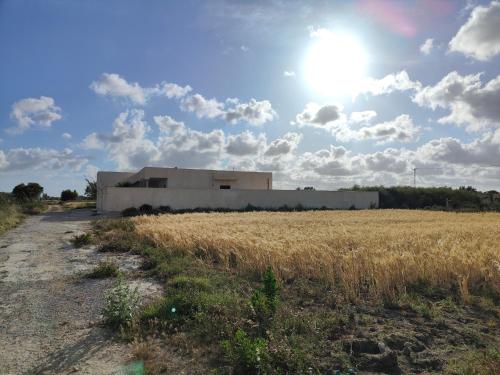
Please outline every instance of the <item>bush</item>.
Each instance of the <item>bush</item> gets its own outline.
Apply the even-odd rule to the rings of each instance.
[[[36,200],[39,199],[43,191],[43,187],[36,183],[31,182],[26,185],[23,183],[15,186],[12,192],[13,195],[17,200],[22,201]]]
[[[231,340],[224,340],[222,343],[222,347],[225,354],[226,358],[234,368],[234,374],[259,374],[266,373],[269,368],[270,358],[269,360],[268,345],[266,340],[261,338],[251,339],[243,330],[238,329]]]
[[[90,233],[87,233],[79,235],[73,237],[72,242],[74,246],[78,248],[88,245],[92,243],[92,237]]]
[[[270,265],[266,270],[263,281],[263,287],[255,291],[251,298],[250,303],[252,309],[260,323],[267,323],[268,320],[273,317],[277,309],[279,302],[279,289],[275,275]]]
[[[138,209],[134,207],[130,207],[125,209],[121,212],[121,213],[123,217],[129,217],[138,216],[140,213]]]
[[[90,180],[86,178],[87,185],[85,188],[85,193],[84,193],[87,198],[94,200],[96,200],[97,196],[97,182],[93,180]]]
[[[63,190],[61,193],[61,201],[72,201],[77,199],[78,198],[78,194],[75,189],[72,191],[68,189],[67,190]]]
[[[100,278],[117,277],[120,275],[120,271],[118,266],[117,265],[113,263],[108,261],[103,261],[105,262],[100,262],[93,270],[86,275],[89,278],[91,278],[95,279]]]
[[[137,288],[132,289],[123,281],[122,277],[119,277],[114,287],[106,294],[105,301],[105,306],[103,310],[103,314],[106,324],[112,327],[119,327],[129,323],[132,319],[138,303],[139,297]]]
[[[148,204],[142,204],[144,205],[140,206],[139,211],[140,214],[150,215],[154,213],[154,210],[152,206]]]

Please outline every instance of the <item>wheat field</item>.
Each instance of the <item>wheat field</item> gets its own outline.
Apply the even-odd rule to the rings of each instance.
[[[306,277],[325,282],[344,291],[349,297],[358,298],[365,296],[393,296],[399,293],[404,293],[409,285],[422,281],[429,286],[456,290],[466,300],[470,293],[483,291],[500,293],[500,213],[461,213],[397,210],[367,210],[361,211],[264,212],[242,213],[198,213],[178,215],[144,216],[133,218],[136,233],[142,238],[164,248],[203,256],[239,270],[260,273],[270,264],[283,280],[298,277]]]

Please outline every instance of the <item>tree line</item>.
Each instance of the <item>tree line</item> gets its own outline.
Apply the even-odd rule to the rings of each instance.
[[[379,191],[379,208],[386,208],[417,209],[438,209],[461,210],[500,210],[500,193],[494,190],[482,192],[470,186],[466,187],[462,186],[458,188],[444,187],[421,187],[399,186],[390,187],[378,186],[366,186],[354,185],[352,188],[340,190],[364,191]]]

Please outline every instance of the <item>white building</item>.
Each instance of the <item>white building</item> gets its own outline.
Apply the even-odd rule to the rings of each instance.
[[[373,192],[278,190],[272,190],[272,172],[253,172],[168,168],[145,167],[136,173],[120,172],[97,172],[97,210],[104,212],[117,212],[129,207],[139,207],[144,204],[148,204],[154,207],[167,206],[173,209],[216,208],[241,209],[251,205],[255,207],[265,208],[294,207],[340,209],[355,208],[360,209],[374,207],[378,207],[378,192]]]

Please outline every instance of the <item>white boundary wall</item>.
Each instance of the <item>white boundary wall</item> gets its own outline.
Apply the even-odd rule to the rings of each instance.
[[[291,208],[301,205],[306,208],[350,209],[353,205],[356,209],[365,209],[379,206],[379,197],[378,192],[336,191],[257,190],[234,190],[147,188],[117,187],[105,187],[100,189],[97,199],[97,210],[104,212],[117,212],[130,207],[138,208],[145,203],[157,208],[163,206],[168,206],[172,209],[216,208],[243,209],[249,204],[261,208],[278,208],[286,205]]]

